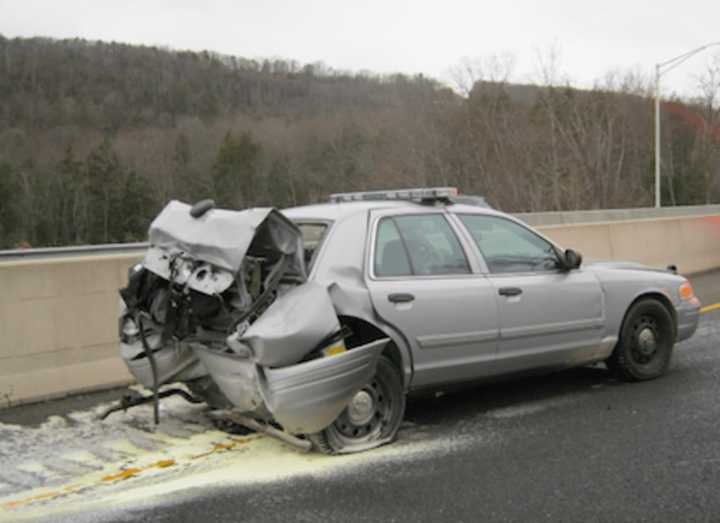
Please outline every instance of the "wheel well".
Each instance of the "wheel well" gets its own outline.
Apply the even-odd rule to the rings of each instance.
[[[359,318],[351,316],[341,316],[338,317],[341,325],[349,327],[351,331],[351,335],[346,338],[345,342],[349,349],[358,346],[386,337],[385,333],[373,324]]]
[[[341,324],[350,328],[353,334],[344,340],[349,348],[369,343],[376,340],[388,337],[386,333],[371,323],[359,318],[352,316],[345,316],[341,315],[339,318]],[[383,354],[390,359],[401,373],[404,368],[402,354],[394,342],[390,341],[383,351]]]
[[[636,297],[626,310],[621,325],[621,332],[630,309],[638,302],[645,299],[654,299],[662,304],[669,312],[673,320],[673,328],[676,333],[677,329],[677,317],[675,308],[669,298],[661,292],[648,292]]]

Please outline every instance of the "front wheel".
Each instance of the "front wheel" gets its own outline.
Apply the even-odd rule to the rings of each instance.
[[[619,340],[613,352],[606,362],[608,368],[624,381],[642,381],[656,378],[664,374],[668,367],[671,359],[675,338],[675,328],[673,316],[663,304],[654,299],[648,298],[639,301],[632,306],[627,314],[622,327]]]
[[[348,405],[332,424],[320,432],[308,435],[316,449],[326,454],[334,454],[358,452],[379,446],[393,440],[403,419],[405,407],[405,398],[400,371],[388,358],[381,356],[378,362],[375,374],[367,384],[355,394]]]

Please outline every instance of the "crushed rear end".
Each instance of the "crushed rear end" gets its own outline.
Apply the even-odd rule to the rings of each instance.
[[[272,207],[235,211],[207,208],[201,210],[173,200],[153,222],[149,232],[150,245],[142,262],[130,269],[128,286],[121,290],[123,305],[119,323],[122,357],[139,383],[156,391],[161,384],[180,382],[214,409],[222,409],[295,435],[315,433],[330,425],[374,373],[377,362],[387,340],[379,340],[356,347],[345,347],[346,331],[342,329],[327,289],[307,279],[301,235],[297,227]]]

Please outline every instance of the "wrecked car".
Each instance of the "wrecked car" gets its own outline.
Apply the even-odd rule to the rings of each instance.
[[[639,381],[658,377],[668,369],[674,343],[691,336],[697,327],[700,305],[686,279],[671,272],[628,263],[583,263],[580,254],[560,247],[515,218],[492,209],[480,198],[459,197],[453,188],[334,194],[330,202],[279,211],[268,207],[236,211],[215,208],[209,200],[192,206],[173,200],[149,226],[149,247],[142,262],[130,269],[128,285],[121,292],[123,307],[119,322],[122,356],[138,382],[152,391],[157,405],[160,385],[181,382],[187,386],[189,400],[206,402],[217,416],[272,435],[303,448],[314,447],[323,453],[355,453],[393,440],[404,415],[406,393],[533,372],[546,372],[603,361],[624,380]]]

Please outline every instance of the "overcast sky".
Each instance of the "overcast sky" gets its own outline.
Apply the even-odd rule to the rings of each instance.
[[[209,50],[251,58],[278,57],[294,59],[302,63],[321,61],[335,69],[419,73],[450,81],[449,68],[465,58],[479,58],[505,53],[515,56],[514,81],[525,82],[537,78],[536,56],[553,47],[559,51],[559,70],[580,85],[588,85],[611,69],[637,69],[648,75],[653,65],[704,44],[720,41],[720,0],[596,0],[510,0],[491,2],[479,0],[356,0],[352,2],[340,0],[207,0],[201,1],[179,0],[0,0],[0,33],[7,37],[26,36],[76,37],[166,46],[177,49]],[[696,91],[697,77],[720,48],[701,53],[662,79],[666,89],[689,95]]]

